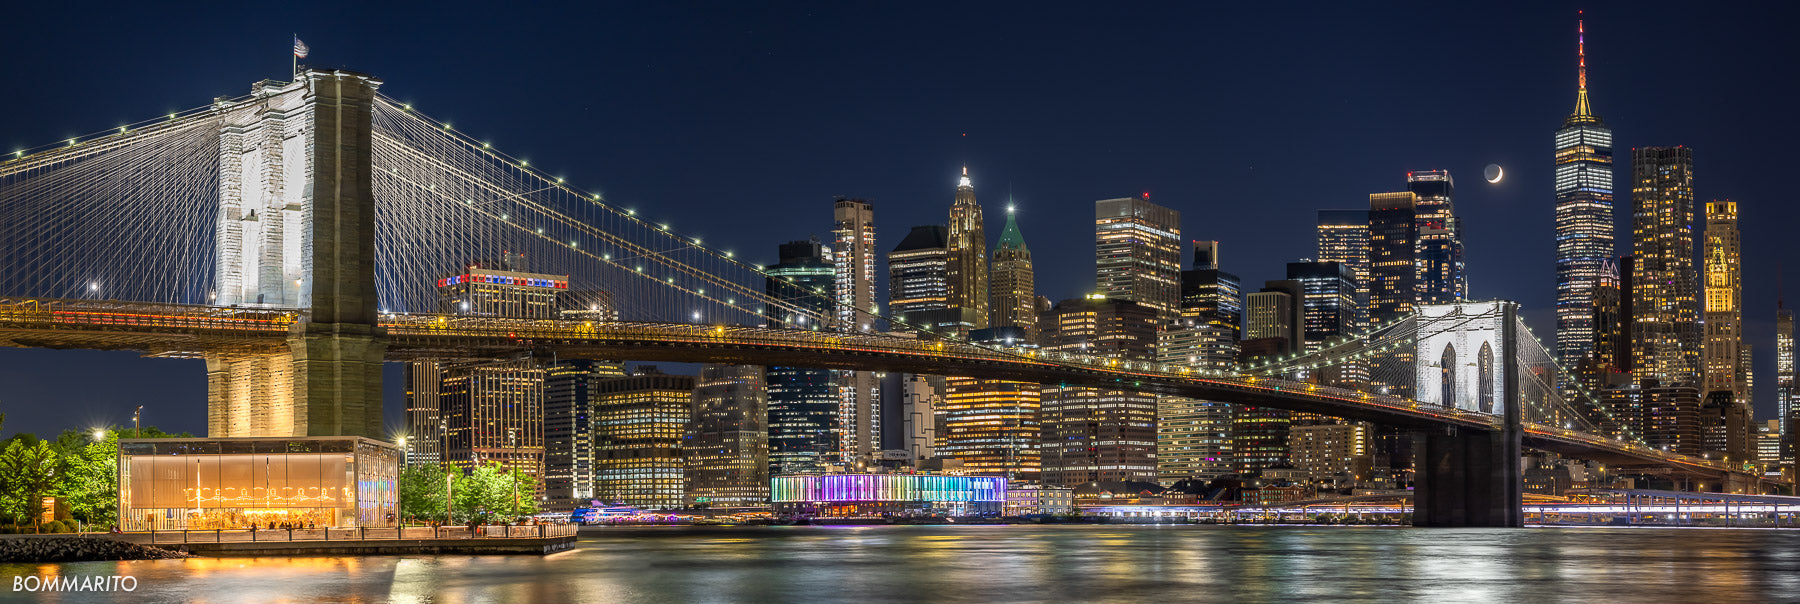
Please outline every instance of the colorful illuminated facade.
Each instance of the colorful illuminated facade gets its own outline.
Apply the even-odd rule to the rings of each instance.
[[[960,309],[967,321],[971,322],[971,329],[987,328],[990,323],[987,242],[983,225],[983,212],[976,199],[966,165],[959,180],[949,217],[948,240],[948,302],[951,307]]]
[[[1554,166],[1557,314],[1556,354],[1565,367],[1572,367],[1593,355],[1597,329],[1594,323],[1594,290],[1605,269],[1603,265],[1614,255],[1613,182],[1613,134],[1591,110],[1586,83],[1584,28],[1578,23],[1578,89],[1575,111],[1566,118],[1554,135]]]
[[[954,476],[911,474],[833,474],[777,476],[771,479],[770,496],[776,513],[830,517],[928,516],[998,516],[1003,514],[1007,499],[1007,478],[992,476]]]
[[[310,437],[300,438],[166,439],[121,439],[119,445],[120,523],[124,531],[203,529],[242,529],[254,526],[395,527],[398,520],[398,476],[401,451],[388,443],[360,437]]]
[[[1180,314],[1181,241],[1179,211],[1151,203],[1146,196],[1142,198],[1122,198],[1096,201],[1096,261],[1097,291],[1112,299],[1133,301],[1155,310],[1159,321],[1169,321]]]

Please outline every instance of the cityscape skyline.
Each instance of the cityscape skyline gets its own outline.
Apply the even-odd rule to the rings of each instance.
[[[950,187],[946,184],[965,161],[983,194],[985,212],[1000,211],[999,202],[1016,204],[1021,227],[1037,244],[1038,292],[1055,301],[1092,291],[1093,282],[1081,283],[1089,266],[1080,260],[1085,255],[1084,221],[1061,216],[1098,199],[1140,194],[1148,188],[1153,203],[1166,204],[1187,215],[1190,221],[1206,214],[1228,218],[1239,211],[1244,222],[1257,223],[1261,205],[1278,205],[1290,215],[1278,222],[1265,222],[1271,230],[1246,229],[1227,220],[1216,224],[1182,224],[1183,237],[1221,240],[1230,252],[1225,266],[1250,284],[1281,277],[1280,265],[1313,255],[1313,210],[1353,206],[1369,193],[1394,190],[1401,171],[1444,169],[1464,176],[1464,185],[1458,192],[1457,213],[1470,228],[1466,232],[1471,297],[1479,299],[1499,297],[1526,301],[1528,316],[1543,336],[1552,332],[1549,311],[1553,288],[1550,238],[1551,192],[1548,182],[1547,134],[1568,110],[1573,41],[1568,41],[1563,62],[1538,65],[1540,72],[1560,75],[1561,86],[1515,92],[1517,102],[1534,108],[1532,112],[1550,114],[1526,130],[1537,146],[1494,145],[1505,149],[1470,161],[1471,151],[1453,151],[1441,154],[1449,159],[1434,161],[1411,157],[1391,163],[1407,165],[1356,172],[1358,181],[1333,185],[1330,200],[1273,203],[1267,198],[1234,203],[1230,197],[1186,191],[1210,180],[1201,175],[1179,180],[1165,175],[1132,177],[1120,174],[1125,170],[1097,168],[1098,175],[1085,185],[1096,193],[1067,191],[1043,192],[1045,186],[1068,178],[1014,178],[1022,161],[1007,161],[1010,146],[974,140],[958,148],[936,153],[949,168],[904,175],[896,173],[866,179],[866,188],[843,184],[856,170],[838,172],[807,169],[806,175],[821,182],[806,188],[844,187],[848,190],[789,197],[778,205],[761,209],[790,217],[803,217],[784,227],[770,227],[751,220],[737,233],[701,218],[687,219],[672,209],[692,198],[672,190],[664,194],[653,189],[631,194],[632,180],[572,169],[571,180],[597,183],[602,190],[615,191],[607,182],[617,182],[627,193],[608,193],[616,199],[645,200],[638,206],[670,220],[677,229],[687,230],[684,222],[695,220],[692,231],[722,242],[767,265],[775,243],[814,235],[827,236],[821,210],[835,192],[866,197],[883,209],[876,227],[881,237],[872,247],[878,253],[887,249],[912,225],[941,223]],[[1694,203],[1727,198],[1740,202],[1744,218],[1745,340],[1758,355],[1755,365],[1760,375],[1772,376],[1774,296],[1772,281],[1781,253],[1765,253],[1777,246],[1781,238],[1769,230],[1784,221],[1779,195],[1731,194],[1743,190],[1754,190],[1756,178],[1737,177],[1744,182],[1731,182],[1732,170],[1756,171],[1732,166],[1730,158],[1744,153],[1731,147],[1705,148],[1697,142]],[[1627,90],[1633,89],[1628,76],[1606,74],[1609,69],[1621,74],[1642,70],[1649,58],[1627,54],[1628,39],[1608,40],[1609,23],[1631,23],[1621,15],[1601,16],[1589,14],[1589,66],[1594,70],[1593,103],[1617,132],[1616,154],[1623,157],[1633,146],[1688,144],[1668,131],[1681,129],[1663,124],[1634,124],[1619,116],[1630,115]],[[203,424],[184,425],[178,414],[200,419],[205,415],[196,402],[204,397],[202,379],[159,377],[163,374],[182,376],[183,372],[165,368],[180,361],[129,359],[130,355],[95,353],[52,353],[41,351],[5,351],[9,372],[20,371],[5,377],[22,384],[42,384],[43,367],[71,357],[120,366],[127,376],[138,366],[147,366],[151,384],[168,379],[176,396],[150,403],[153,418],[159,413],[171,420],[156,422],[171,429],[203,431]],[[0,400],[0,406],[9,407],[9,429],[46,431],[49,427],[34,421],[32,412]],[[1482,162],[1501,163],[1507,170],[1507,179],[1494,188],[1475,179]],[[342,62],[380,73],[409,87],[420,85],[406,73],[363,66],[362,58],[345,55]],[[1772,379],[1765,378],[1756,392],[1759,418],[1772,416]],[[1500,210],[1525,215],[1518,221],[1535,227],[1522,231],[1523,241],[1496,227],[1507,223]],[[397,425],[396,372],[390,368],[387,424]],[[42,120],[52,127],[80,128],[91,125],[91,120],[74,118]],[[1112,163],[1105,153],[1090,154],[1070,152],[1077,162],[1086,157],[1099,167]],[[1228,191],[1257,178],[1240,176],[1216,179]],[[317,53],[331,48],[331,36],[309,36]],[[449,99],[421,106],[474,112]],[[734,209],[722,203],[703,206],[735,220]],[[981,139],[1001,138],[971,126],[971,135],[950,137]],[[19,136],[21,144],[56,139],[59,135]],[[531,145],[501,141],[508,148],[540,155]],[[1564,12],[1546,17],[1567,28],[1573,17]],[[1622,184],[1629,165],[1615,164],[1615,181]],[[119,399],[100,409],[127,409],[135,405]],[[1621,192],[1615,198],[1615,215],[1630,200]],[[556,153],[545,151],[551,165],[574,160],[578,153],[565,160],[555,158]],[[114,415],[93,419],[117,424],[128,418]],[[194,388],[186,398],[179,395],[182,380]],[[915,153],[911,161],[929,163],[928,153]],[[469,128],[486,132],[479,118]],[[22,99],[4,101],[15,111]],[[1503,250],[1518,257],[1513,261],[1496,252]],[[81,115],[77,113],[41,111],[51,115]],[[886,299],[886,288],[879,289],[876,300]],[[1012,193],[1001,199],[1002,182]],[[1538,39],[1568,39],[1574,36],[1546,36]],[[1317,187],[1305,179],[1295,179],[1306,187]],[[1621,242],[1614,253],[1629,252]],[[1133,181],[1168,184],[1130,185]],[[74,401],[73,409],[82,409],[82,401]],[[38,128],[32,125],[10,134]],[[914,197],[909,190],[926,191]],[[896,187],[896,180],[912,183]],[[22,396],[33,396],[28,386]],[[1322,103],[1316,109],[1327,112]]]

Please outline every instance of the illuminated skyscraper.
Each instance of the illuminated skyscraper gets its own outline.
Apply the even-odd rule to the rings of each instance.
[[[1359,325],[1368,321],[1369,284],[1371,279],[1370,254],[1370,210],[1359,209],[1354,210],[1319,210],[1317,225],[1317,260],[1321,262],[1338,262],[1351,270],[1357,290],[1356,304]]]
[[[1752,419],[1747,358],[1749,351],[1742,335],[1740,242],[1736,203],[1728,200],[1715,200],[1705,205],[1705,225],[1702,256],[1704,285],[1703,308],[1702,389],[1705,407],[1702,417],[1704,450],[1726,454],[1732,460],[1746,461],[1755,456],[1755,428]]]
[[[963,315],[961,320],[969,323],[973,329],[985,328],[990,324],[987,245],[983,223],[983,215],[965,165],[958,185],[949,217],[948,242],[948,305],[961,311]]]
[[[865,332],[876,330],[879,313],[874,290],[876,264],[875,231],[872,204],[864,200],[838,199],[834,206],[836,248],[835,253],[835,329],[842,331]],[[839,409],[836,428],[839,432],[839,456],[844,462],[878,454],[881,444],[879,379],[870,371],[840,371],[838,375]]]
[[[1180,311],[1182,319],[1195,324],[1209,324],[1222,328],[1234,342],[1241,337],[1244,311],[1244,303],[1241,282],[1237,276],[1220,269],[1219,245],[1217,241],[1193,241],[1195,253],[1194,269],[1181,272]]]
[[[1157,480],[1165,486],[1184,480],[1208,481],[1235,472],[1235,462],[1232,453],[1232,406],[1227,403],[1160,394],[1157,398],[1156,450]],[[1157,360],[1166,363],[1175,363],[1206,370],[1228,370],[1233,368],[1237,351],[1235,331],[1213,323],[1198,322],[1184,317],[1158,333]]]
[[[608,503],[620,503],[648,509],[673,509],[683,506],[685,484],[684,479],[683,442],[690,415],[691,398],[695,382],[694,377],[660,374],[651,367],[640,367],[633,375],[604,380],[597,384],[594,418],[596,498]]]
[[[1156,396],[1134,392],[1045,384],[1042,390],[1041,412],[1043,483],[1068,487],[1094,481],[1156,481],[1157,407]],[[1042,318],[1044,349],[1134,360],[1153,359],[1159,313],[1149,306],[1126,300],[1115,300],[1097,295],[1062,301]]]
[[[1096,201],[1096,227],[1097,291],[1112,300],[1131,300],[1154,309],[1159,320],[1165,322],[1179,315],[1181,264],[1180,212],[1151,203],[1146,198],[1122,198]]]
[[[1416,261],[1416,242],[1418,238],[1418,226],[1415,215],[1417,196],[1412,191],[1370,194],[1369,231],[1369,317],[1372,326],[1379,326],[1411,314],[1417,299],[1419,271]]]
[[[1653,147],[1633,149],[1634,252],[1633,299],[1633,353],[1637,380],[1654,380],[1665,386],[1681,385],[1698,388],[1700,384],[1700,317],[1695,265],[1692,150],[1684,147]]]
[[[713,508],[738,508],[762,506],[768,504],[769,474],[767,416],[767,394],[763,368],[758,366],[704,365],[699,372],[690,401],[690,414],[683,446],[685,501],[688,505],[703,504]]]
[[[1612,133],[1591,110],[1586,83],[1584,27],[1578,23],[1578,90],[1574,112],[1566,118],[1554,136],[1554,168],[1557,311],[1557,333],[1556,354],[1565,367],[1572,367],[1591,356],[1596,342],[1594,319],[1593,291],[1604,270],[1602,264],[1614,255],[1613,182]]]
[[[1704,358],[1703,393],[1730,391],[1734,402],[1747,405],[1749,399],[1741,364],[1742,337],[1740,255],[1740,242],[1735,201],[1716,200],[1706,204],[1706,217],[1703,252],[1704,280]]]
[[[823,471],[823,466],[835,459],[838,449],[837,421],[839,402],[835,370],[772,366],[764,372],[768,395],[769,464],[772,475]],[[780,245],[779,263],[764,268],[768,276],[765,288],[770,297],[790,304],[805,312],[785,311],[768,319],[770,327],[820,328],[809,316],[834,316],[834,268],[829,250],[816,241],[797,241]]]
[[[915,226],[888,255],[890,301],[888,305],[889,315],[899,323],[890,326],[893,331],[911,332],[926,331],[956,334],[966,333],[972,326],[962,322],[963,312],[951,304],[949,271],[954,263],[952,254],[948,247],[947,228],[937,225]]]
[[[1464,300],[1468,296],[1460,218],[1455,215],[1453,203],[1454,182],[1448,170],[1408,172],[1408,189],[1416,195],[1415,218],[1417,225],[1416,259],[1418,274],[1416,304],[1440,304]]]
[[[1009,476],[1017,479],[1034,480],[1040,478],[1042,433],[1040,424],[1041,396],[1039,384],[1001,380],[950,377],[947,381],[947,392],[939,409],[938,444],[937,452],[940,457],[962,461],[964,473]],[[1025,333],[1017,327],[1001,326],[972,332],[972,341],[1016,345]]]
[[[1023,330],[1026,342],[1037,343],[1039,330],[1037,320],[1034,271],[1030,252],[1017,225],[1015,208],[1009,203],[1006,224],[992,254],[990,277],[991,325],[995,327],[1013,326]]]
[[[1793,467],[1797,440],[1800,440],[1800,429],[1796,429],[1795,422],[1800,416],[1800,391],[1797,392],[1794,339],[1794,318],[1791,310],[1780,308],[1779,300],[1775,327],[1776,359],[1776,411],[1779,415],[1783,465]]]
[[[544,381],[545,435],[545,466],[544,485],[547,510],[568,511],[587,506],[596,496],[594,481],[594,410],[596,386],[601,380],[624,376],[623,364],[588,360],[563,360],[546,368]]]

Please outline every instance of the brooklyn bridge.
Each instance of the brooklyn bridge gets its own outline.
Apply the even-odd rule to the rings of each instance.
[[[1420,307],[1420,313],[1329,343],[1319,351],[1224,369],[984,344],[912,327],[874,307],[821,312],[765,286],[773,277],[756,264],[534,167],[378,91],[382,82],[366,74],[311,69],[292,82],[259,81],[250,94],[13,154],[0,164],[0,245],[9,254],[0,285],[0,346],[126,350],[157,356],[206,360],[209,432],[212,437],[356,435],[382,439],[381,366],[392,360],[509,358],[528,353],[568,358],[773,365],[951,375],[1148,392],[1328,415],[1413,432],[1417,459],[1416,524],[1516,526],[1522,523],[1520,454],[1527,448],[1685,478],[1728,492],[1758,491],[1774,486],[1744,467],[1663,451],[1631,433],[1603,429],[1608,411],[1555,361],[1506,300]],[[472,316],[440,305],[436,284],[448,275],[465,275],[473,259],[517,258],[535,272],[570,275],[560,286],[589,302],[589,311],[546,320]],[[1347,370],[1363,376],[1351,387],[1320,385],[1309,374]]]

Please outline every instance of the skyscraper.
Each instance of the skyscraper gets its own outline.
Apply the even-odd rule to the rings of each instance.
[[[1683,147],[1652,147],[1633,149],[1633,240],[1635,268],[1633,278],[1633,354],[1637,380],[1655,380],[1664,386],[1681,385],[1697,388],[1700,384],[1700,320],[1694,256],[1694,217],[1691,149]]]
[[[1614,255],[1613,182],[1612,132],[1590,108],[1586,82],[1584,26],[1578,22],[1578,90],[1574,112],[1564,120],[1554,137],[1555,238],[1557,247],[1556,282],[1557,341],[1556,354],[1565,367],[1573,367],[1593,354],[1595,339],[1593,291],[1604,270],[1602,264]]]
[[[962,314],[950,301],[950,271],[954,263],[952,253],[948,247],[947,228],[937,225],[915,226],[888,255],[890,301],[888,305],[889,316],[899,323],[891,326],[894,331],[913,332],[926,331],[957,334],[965,333],[973,327],[961,322]]]
[[[1755,457],[1755,428],[1752,418],[1747,360],[1749,348],[1743,341],[1741,307],[1742,298],[1739,231],[1736,203],[1728,200],[1715,200],[1705,204],[1705,225],[1702,258],[1704,281],[1703,311],[1702,386],[1704,405],[1702,416],[1704,450],[1722,453],[1732,460],[1745,461]]]
[[[703,504],[713,508],[739,508],[760,506],[768,504],[769,474],[767,416],[767,393],[762,366],[709,365],[701,367],[690,399],[689,416],[683,447],[685,502],[689,505]]]
[[[1301,294],[1298,312],[1302,350],[1308,352],[1320,351],[1327,341],[1354,333],[1361,329],[1357,300],[1359,295],[1351,267],[1330,261],[1287,263],[1287,280],[1298,283]],[[1368,371],[1366,364],[1345,362],[1318,369],[1308,379],[1322,384],[1354,388],[1366,385]]]
[[[1232,450],[1232,406],[1227,403],[1160,394],[1157,398],[1156,450],[1157,480],[1165,486],[1184,480],[1208,481],[1235,472]],[[1234,365],[1238,347],[1234,331],[1213,323],[1199,322],[1184,317],[1158,333],[1157,358],[1159,362],[1180,364],[1203,369],[1230,370]]]
[[[939,415],[937,454],[941,457],[960,460],[966,473],[1008,476],[1019,479],[1034,480],[1040,477],[1041,464],[1040,445],[1042,437],[1040,425],[1041,394],[1039,384],[1002,380],[950,377]],[[1023,331],[1016,327],[1001,326],[972,332],[973,341],[1001,343],[1023,337]]]
[[[474,362],[413,362],[407,372],[410,411],[409,424],[441,440],[441,461],[462,469],[495,462],[537,478],[545,478],[546,447],[545,366],[536,359],[527,358]],[[534,319],[558,318],[563,311],[569,286],[568,276],[511,271],[515,257],[509,255],[496,264],[508,270],[472,264],[456,274],[437,280],[440,312],[462,316]],[[430,417],[437,417],[438,426],[429,426]],[[430,438],[420,434],[421,444]]]
[[[1321,262],[1337,262],[1349,268],[1354,278],[1357,290],[1356,298],[1358,323],[1365,324],[1368,320],[1369,285],[1371,280],[1370,251],[1370,211],[1365,209],[1350,210],[1319,210],[1317,222],[1317,260]]]
[[[1800,440],[1800,432],[1794,423],[1800,416],[1800,392],[1797,393],[1794,339],[1794,319],[1792,311],[1781,307],[1779,300],[1775,324],[1776,362],[1776,409],[1780,422],[1782,464],[1791,468],[1794,464],[1796,440]]]
[[[1418,199],[1415,193],[1407,191],[1370,194],[1369,231],[1369,316],[1372,326],[1379,326],[1411,314],[1417,298],[1419,271],[1416,261],[1416,242],[1418,238],[1418,225],[1414,214]]]
[[[1716,200],[1706,204],[1706,216],[1703,251],[1704,281],[1704,299],[1703,392],[1709,393],[1724,391],[1732,393],[1731,400],[1741,405],[1749,405],[1749,395],[1741,365],[1742,338],[1740,245],[1736,203],[1728,200]]]
[[[1039,333],[1035,303],[1035,280],[1031,254],[1016,223],[1015,207],[1008,205],[1005,226],[992,254],[990,277],[990,290],[991,314],[989,325],[996,327],[1014,326],[1022,329],[1026,342],[1037,343]]]
[[[1454,182],[1448,170],[1408,172],[1408,190],[1416,195],[1415,218],[1417,225],[1416,259],[1418,271],[1416,304],[1438,304],[1459,301],[1468,297],[1460,219],[1455,215],[1453,201]]]
[[[838,450],[837,424],[839,396],[835,383],[836,370],[773,366],[764,372],[768,395],[768,432],[770,473],[785,474],[822,471],[825,464],[834,460]],[[816,241],[796,241],[780,245],[779,263],[766,267],[767,279],[765,289],[769,296],[792,306],[793,310],[784,309],[768,319],[770,327],[821,327],[807,317],[834,316],[834,268],[829,250]]]
[[[990,324],[987,243],[983,223],[983,213],[976,199],[966,165],[959,181],[949,216],[948,243],[949,265],[948,269],[949,293],[949,307],[961,309],[963,320],[971,324],[973,329],[985,328]]]
[[[1298,350],[1300,329],[1295,321],[1297,301],[1292,293],[1266,287],[1264,291],[1252,293],[1247,296],[1247,316],[1245,324],[1245,340],[1283,339],[1281,349],[1290,352]]]
[[[1154,309],[1160,321],[1165,322],[1179,315],[1181,258],[1180,212],[1150,203],[1146,198],[1122,198],[1096,201],[1096,243],[1097,291],[1112,300],[1130,300]]]
[[[834,206],[836,248],[835,253],[835,329],[842,331],[866,332],[878,329],[874,287],[876,267],[875,229],[872,204],[864,200],[838,199]],[[837,378],[839,409],[837,423],[840,459],[847,462],[856,458],[875,455],[880,449],[880,395],[877,377],[870,371],[839,371]]]
[[[544,381],[545,437],[545,466],[544,485],[547,510],[568,511],[588,505],[596,496],[594,480],[594,410],[596,386],[601,380],[624,376],[623,364],[588,360],[563,360],[546,368]]]
[[[1233,342],[1241,338],[1244,309],[1244,303],[1241,282],[1236,275],[1221,270],[1218,241],[1197,241],[1193,242],[1195,253],[1195,263],[1192,270],[1182,271],[1180,279],[1180,314],[1184,320],[1197,324],[1209,324],[1225,329]]]
[[[671,509],[683,506],[685,478],[683,444],[695,381],[693,377],[663,374],[647,366],[638,368],[633,375],[602,380],[597,384],[594,418],[596,498],[608,503],[621,503],[649,509]]]
[[[1070,487],[1093,481],[1156,481],[1156,397],[1134,392],[1044,384],[1041,411],[1043,483]],[[1149,306],[1127,300],[1114,300],[1098,295],[1061,301],[1041,320],[1045,349],[1133,360],[1149,360],[1154,357],[1158,312]]]

